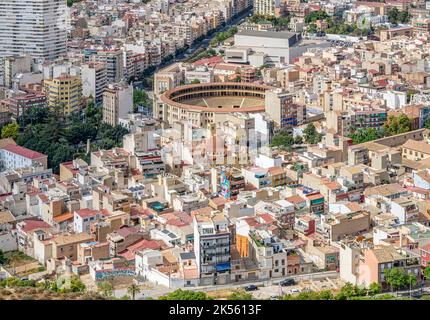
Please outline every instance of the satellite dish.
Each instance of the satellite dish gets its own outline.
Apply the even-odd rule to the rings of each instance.
[[[368,29],[372,26],[371,25],[370,17],[367,16],[363,14],[357,20],[357,27],[360,29]]]

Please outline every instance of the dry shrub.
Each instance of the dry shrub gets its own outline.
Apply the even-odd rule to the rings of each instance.
[[[0,294],[4,296],[9,296],[13,294],[10,290],[6,289],[2,289],[4,290],[0,290]]]

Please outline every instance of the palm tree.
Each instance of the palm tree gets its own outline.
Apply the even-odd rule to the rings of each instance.
[[[141,292],[140,288],[135,284],[133,284],[128,287],[127,292],[131,295],[133,300],[135,300],[135,296]]]
[[[417,283],[417,281],[416,276],[412,274],[408,274],[406,279],[408,284],[409,284],[409,294],[411,300],[412,298],[412,287],[416,285]]]

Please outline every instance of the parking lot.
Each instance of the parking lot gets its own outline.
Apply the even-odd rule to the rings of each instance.
[[[257,290],[252,292],[253,296],[257,299],[268,299],[272,297],[288,294],[298,294],[299,292],[306,291],[339,290],[344,283],[338,278],[324,278],[326,279],[312,280],[299,280],[295,285],[287,286],[281,287],[283,286],[277,285],[262,286]]]

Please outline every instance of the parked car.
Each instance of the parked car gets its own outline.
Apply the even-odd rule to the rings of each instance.
[[[282,280],[279,284],[282,286],[288,286],[295,285],[296,283],[294,279],[286,279]]]
[[[253,291],[258,290],[258,287],[255,285],[249,285],[245,287],[244,290],[247,291]]]
[[[300,289],[296,288],[292,288],[294,289],[289,290],[289,294],[297,294],[301,292]]]

